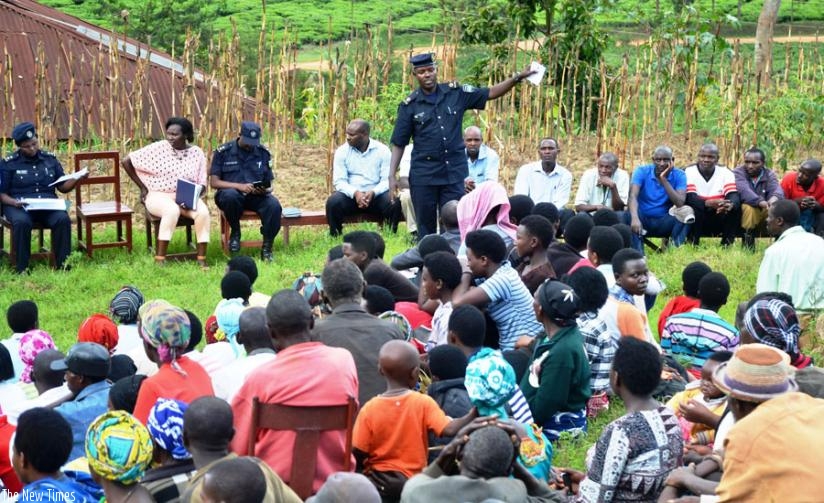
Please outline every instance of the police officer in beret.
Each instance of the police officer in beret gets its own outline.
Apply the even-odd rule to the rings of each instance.
[[[253,122],[244,121],[238,138],[217,148],[213,155],[210,173],[210,186],[218,191],[215,196],[216,204],[223,212],[230,226],[229,250],[233,253],[240,251],[240,219],[244,210],[254,210],[261,218],[263,241],[261,256],[264,261],[273,261],[273,242],[281,227],[282,206],[272,192],[273,173],[271,167],[271,154],[260,142],[261,129],[259,125]]]
[[[483,109],[487,101],[502,96],[535,71],[527,69],[489,88],[476,88],[470,85],[461,85],[456,82],[437,84],[437,67],[431,53],[411,56],[412,71],[420,86],[399,105],[394,131],[391,138],[392,150],[389,179],[390,193],[394,194],[397,187],[396,173],[405,147],[414,139],[409,181],[412,201],[416,215],[419,239],[436,231],[437,211],[447,201],[460,199],[465,192],[464,181],[468,174],[467,158],[462,133],[462,119],[466,109]]]
[[[54,154],[40,149],[35,127],[31,122],[23,122],[14,127],[11,135],[18,149],[0,162],[0,200],[4,217],[11,222],[13,227],[13,239],[16,256],[16,273],[25,273],[29,263],[31,251],[31,234],[34,223],[40,223],[51,230],[51,239],[57,268],[62,268],[71,250],[71,220],[66,210],[35,210],[27,211],[23,198],[58,198],[54,187],[49,185],[64,175],[63,167]],[[75,187],[78,179],[69,179],[55,186],[60,192],[67,193]]]

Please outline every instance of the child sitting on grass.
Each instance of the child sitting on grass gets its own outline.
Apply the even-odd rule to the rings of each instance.
[[[701,370],[701,379],[690,382],[685,390],[676,394],[666,403],[666,407],[672,410],[679,419],[684,437],[684,442],[688,449],[696,450],[705,455],[710,453],[714,441],[716,429],[726,406],[726,395],[714,385],[712,378],[713,372],[722,363],[730,360],[733,353],[729,351],[717,351],[710,355]],[[705,446],[705,449],[695,449],[695,446]]]
[[[684,295],[677,296],[669,301],[660,313],[658,321],[658,330],[659,338],[663,333],[665,324],[669,316],[676,314],[687,312],[700,306],[700,301],[698,298],[698,285],[700,281],[704,276],[712,271],[708,265],[698,260],[687,265],[682,272],[682,286]]]
[[[467,304],[486,308],[486,312],[495,323],[499,336],[498,344],[501,350],[512,350],[517,340],[522,336],[534,337],[541,333],[541,325],[536,321],[532,306],[532,297],[518,274],[505,259],[506,255],[506,246],[499,235],[490,230],[479,230],[468,233],[466,239],[468,271],[464,271],[461,283],[453,294],[452,302],[454,306]],[[477,287],[472,286],[474,277],[480,281]]]
[[[462,271],[460,263],[456,256],[448,252],[436,252],[425,256],[421,280],[421,288],[428,299],[437,300],[439,304],[432,318],[430,335],[426,347],[427,352],[437,346],[447,344],[447,337],[449,318],[453,309],[452,304],[453,290],[460,284]]]
[[[533,295],[539,286],[547,279],[556,277],[555,271],[549,261],[547,255],[547,248],[553,239],[555,230],[551,223],[546,218],[539,215],[530,215],[521,220],[516,235],[515,246],[521,262],[517,269],[521,279]]]
[[[431,397],[414,391],[418,381],[420,368],[418,352],[409,343],[398,340],[390,340],[382,346],[379,355],[379,370],[386,380],[387,388],[385,392],[371,399],[362,407],[355,422],[353,438],[353,452],[357,461],[358,470],[363,472],[376,486],[382,497],[392,500],[398,500],[404,481],[413,475],[422,471],[427,462],[428,440],[427,433],[431,431],[439,436],[455,436],[459,430],[478,415],[474,409],[461,418],[450,420]]]

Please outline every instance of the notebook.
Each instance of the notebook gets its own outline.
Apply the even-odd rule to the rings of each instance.
[[[177,204],[186,209],[196,210],[202,189],[202,186],[184,179],[178,179],[177,183],[176,198],[175,200]]]

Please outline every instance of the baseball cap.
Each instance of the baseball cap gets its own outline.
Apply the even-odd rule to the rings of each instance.
[[[250,121],[242,121],[240,135],[246,145],[256,146],[260,144],[261,128],[257,123]]]
[[[66,359],[53,361],[50,365],[50,369],[56,371],[62,371],[69,370],[75,374],[93,377],[106,377],[110,370],[111,362],[108,350],[100,344],[89,342],[82,342],[74,344],[69,350],[65,358]]]

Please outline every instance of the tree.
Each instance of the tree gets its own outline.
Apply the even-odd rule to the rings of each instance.
[[[772,42],[774,27],[781,2],[781,0],[764,0],[764,4],[758,20],[756,33],[755,56],[756,76],[760,85],[767,88],[770,84],[770,72],[772,56]]]
[[[209,7],[209,3],[198,0],[177,0],[173,1],[157,0],[148,0],[137,2],[122,0],[101,0],[95,4],[94,11],[95,15],[104,20],[109,20],[115,30],[140,41],[169,52],[174,48],[178,54],[182,51],[186,38],[187,27],[195,33],[199,33],[201,41],[207,41],[212,33],[211,24],[215,17],[214,7]],[[207,47],[207,44],[201,44],[201,48]]]

